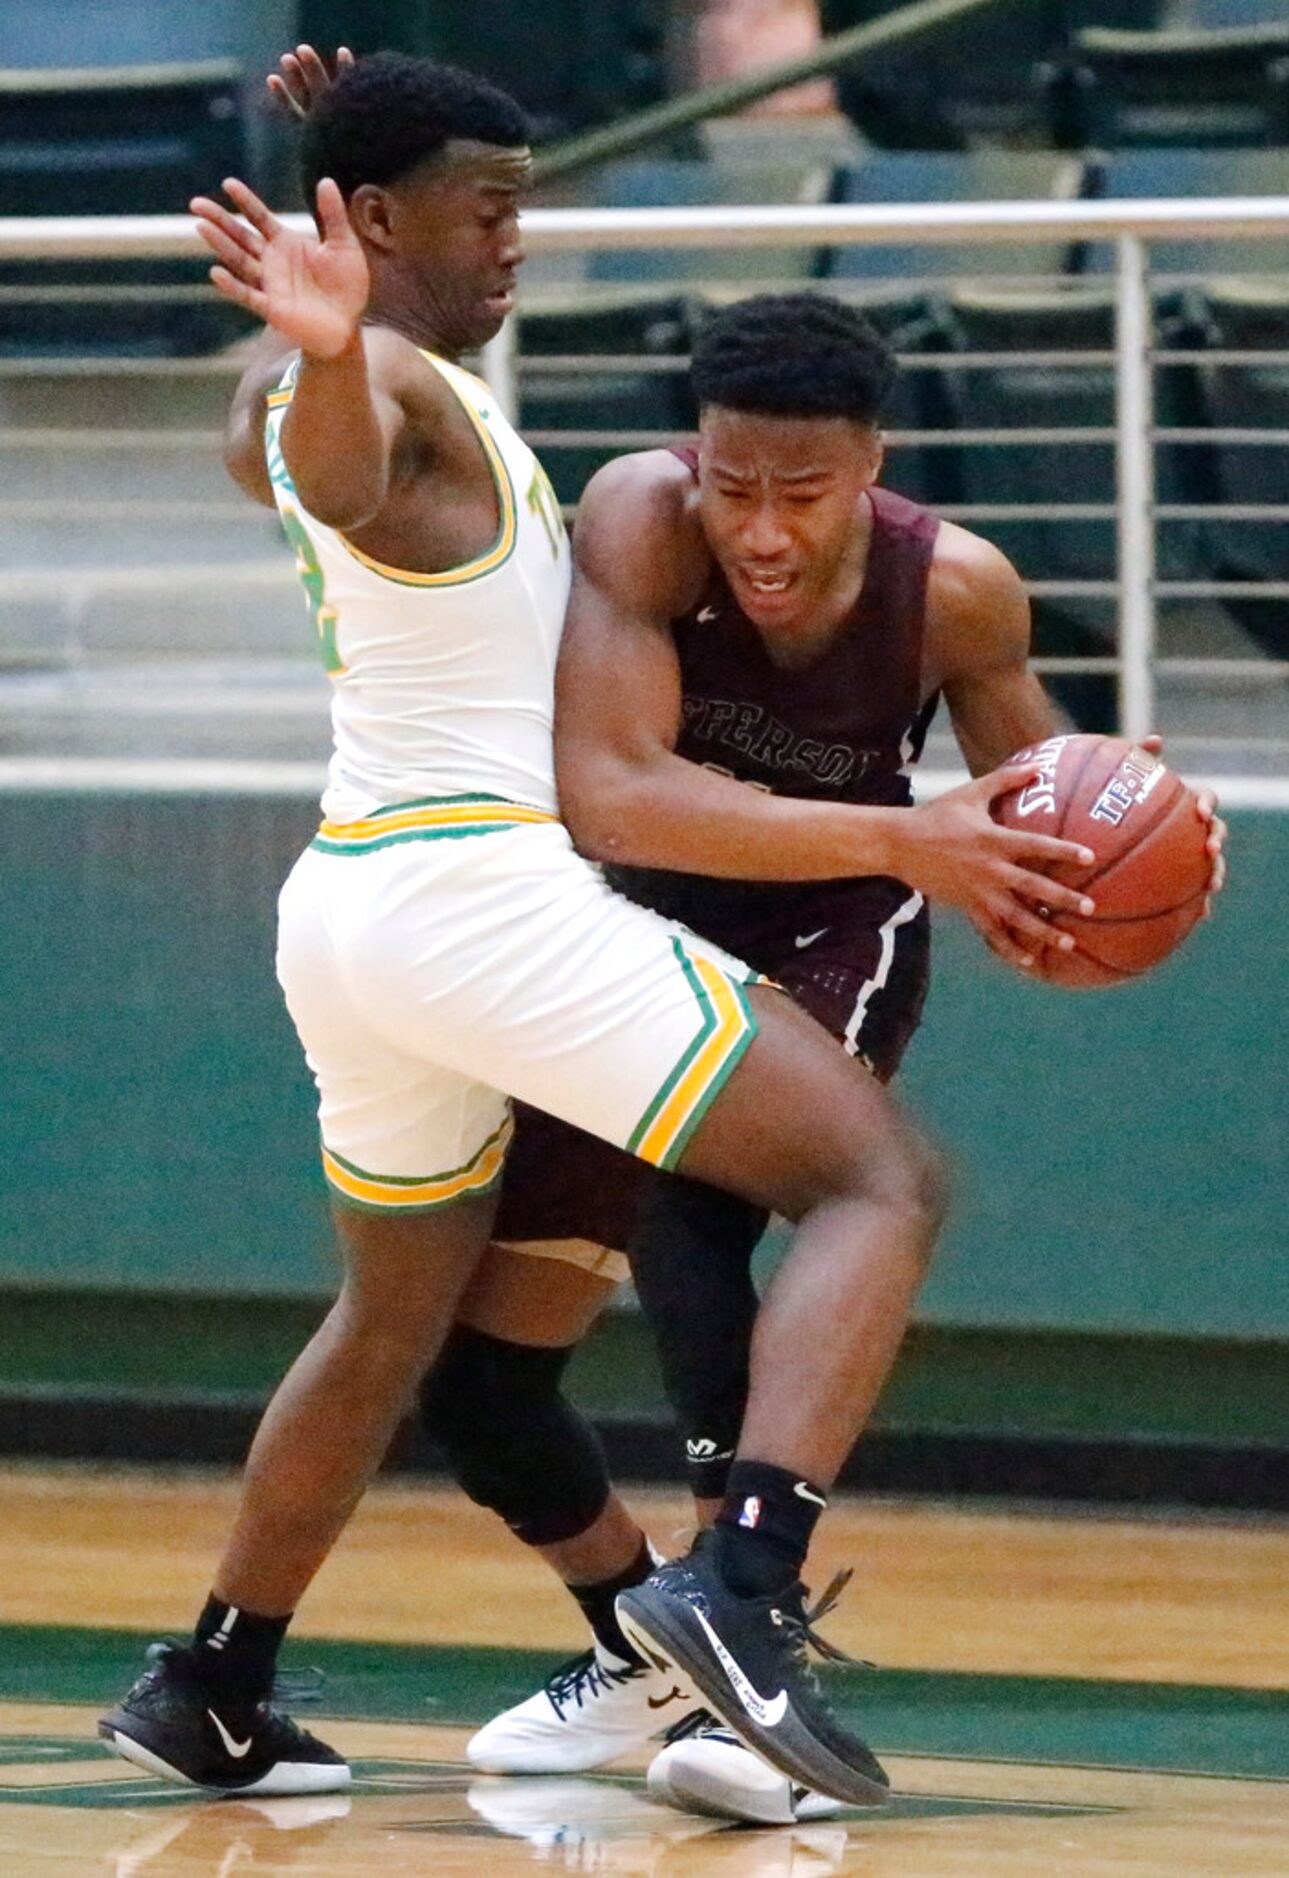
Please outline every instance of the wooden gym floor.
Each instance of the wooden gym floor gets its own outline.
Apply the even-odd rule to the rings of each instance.
[[[755,1878],[1035,1878],[1076,1873],[1098,1878],[1289,1878],[1289,1527],[1283,1521],[1149,1520],[852,1500],[831,1509],[810,1564],[816,1586],[850,1563],[855,1582],[824,1628],[841,1645],[882,1665],[833,1684],[837,1699],[887,1761],[898,1796],[887,1810],[801,1828],[729,1828],[653,1806],[630,1764],[607,1775],[537,1780],[473,1779],[461,1752],[470,1726],[534,1688],[552,1663],[583,1646],[575,1608],[539,1565],[457,1495],[404,1484],[374,1490],[301,1612],[285,1664],[321,1666],[327,1681],[305,1720],[355,1761],[350,1794],[263,1802],[199,1799],[132,1773],[94,1742],[93,1721],[136,1671],[149,1637],[190,1627],[230,1515],[235,1484],[226,1476],[13,1468],[0,1470],[0,1878],[233,1878],[233,1874],[506,1874],[523,1871]],[[655,1539],[667,1545],[687,1519],[678,1495],[633,1494]]]

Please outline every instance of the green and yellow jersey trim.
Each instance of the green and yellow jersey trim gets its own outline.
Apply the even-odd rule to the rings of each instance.
[[[445,361],[422,349],[422,356],[438,370],[466,414],[482,446],[491,473],[499,509],[499,529],[492,545],[484,554],[454,568],[436,573],[421,573],[394,567],[367,555],[339,530],[336,536],[347,553],[372,572],[396,584],[426,589],[466,585],[500,568],[515,550],[518,532],[518,507],[509,471],[484,418],[453,381],[453,371]],[[465,372],[460,375],[482,385]]]
[[[362,1210],[379,1212],[434,1209],[458,1199],[487,1192],[500,1179],[513,1130],[513,1119],[509,1116],[462,1167],[431,1175],[411,1176],[377,1175],[359,1167],[323,1146],[323,1167],[329,1184],[346,1203]]]
[[[380,809],[368,817],[348,824],[324,820],[310,845],[321,852],[346,858],[413,840],[459,838],[503,831],[522,825],[554,823],[559,819],[554,814],[483,793],[440,798],[430,798]]]
[[[725,970],[700,953],[688,951],[678,936],[671,943],[701,1010],[699,1031],[656,1095],[627,1143],[628,1149],[646,1161],[668,1170],[674,1169],[699,1123],[756,1035],[757,1024],[743,988]]]
[[[340,530],[333,531],[346,553],[368,570],[395,584],[424,590],[465,585],[499,569],[513,554],[518,538],[518,505],[510,472],[484,418],[454,382],[455,373],[477,385],[488,397],[492,395],[485,382],[420,348],[422,356],[439,372],[465,413],[481,443],[493,482],[499,510],[499,528],[493,543],[482,555],[450,569],[432,573],[417,572],[389,565],[365,553]],[[288,406],[294,395],[298,360],[293,362],[281,386],[266,397],[269,411]]]

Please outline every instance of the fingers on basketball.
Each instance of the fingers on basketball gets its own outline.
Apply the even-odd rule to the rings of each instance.
[[[1150,750],[1119,737],[1074,734],[1051,739],[1020,757],[1039,761],[1038,774],[1022,788],[996,799],[992,812],[1000,824],[1078,842],[1096,857],[1089,866],[1062,863],[1050,870],[1053,878],[1089,894],[1096,905],[1091,917],[1052,909],[1051,922],[1074,937],[1077,948],[1067,953],[1048,946],[1037,951],[1031,975],[1071,988],[1096,988],[1137,978],[1170,956],[1204,915],[1213,866],[1196,794]]]

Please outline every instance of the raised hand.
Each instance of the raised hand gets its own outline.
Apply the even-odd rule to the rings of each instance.
[[[1025,786],[1041,772],[1039,763],[1001,767],[947,793],[935,801],[899,817],[899,854],[891,871],[932,899],[959,907],[977,928],[993,952],[1020,969],[1029,970],[1039,947],[1072,950],[1076,941],[1050,924],[1043,912],[1065,912],[1088,917],[1095,903],[1079,890],[1063,885],[1041,870],[1063,864],[1090,865],[1096,857],[1080,844],[1000,826],[990,815],[990,804],[998,797]]]
[[[330,87],[341,71],[355,63],[354,54],[346,47],[338,47],[331,68],[311,45],[301,43],[294,51],[283,54],[279,61],[280,72],[268,74],[266,83],[271,96],[297,119],[302,119]]]
[[[245,183],[229,177],[222,187],[242,213],[244,222],[211,198],[197,197],[190,204],[201,238],[219,261],[209,274],[220,293],[252,312],[314,358],[329,359],[343,352],[358,332],[371,287],[366,257],[349,221],[343,198],[334,180],[323,178],[317,186],[317,212],[323,236],[297,231],[284,225]]]

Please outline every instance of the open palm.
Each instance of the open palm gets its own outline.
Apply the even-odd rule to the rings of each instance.
[[[331,358],[344,349],[357,330],[371,289],[367,262],[334,180],[324,179],[318,184],[317,205],[322,237],[285,227],[247,185],[231,177],[223,187],[245,218],[243,222],[214,200],[198,196],[191,204],[201,237],[220,263],[211,269],[211,280],[224,296],[243,306],[314,356]]]

